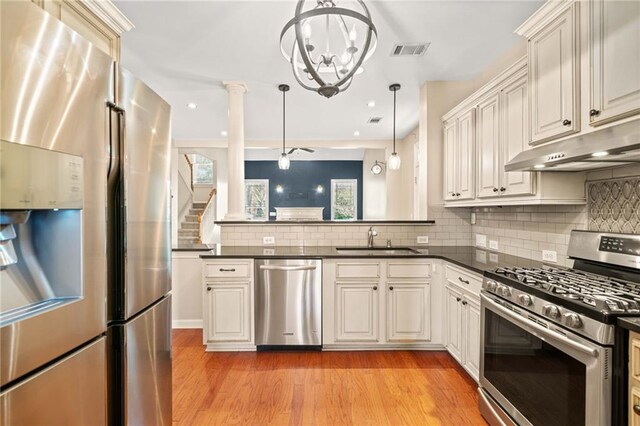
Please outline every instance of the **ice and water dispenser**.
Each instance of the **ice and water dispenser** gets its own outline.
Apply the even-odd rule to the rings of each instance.
[[[82,247],[83,170],[83,161],[81,157],[32,146],[0,141],[0,327],[81,298],[83,294]]]

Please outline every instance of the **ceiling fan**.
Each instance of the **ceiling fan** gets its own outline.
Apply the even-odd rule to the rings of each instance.
[[[309,153],[314,153],[315,151],[314,149],[308,148],[292,148],[288,151],[287,155],[290,155],[297,150],[300,150],[305,151]]]

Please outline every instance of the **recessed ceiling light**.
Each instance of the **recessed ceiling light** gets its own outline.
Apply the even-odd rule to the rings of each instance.
[[[598,152],[594,152],[592,155],[592,157],[603,157],[608,155],[610,154],[606,151],[602,151]]]
[[[360,132],[358,131],[354,131],[354,136],[360,136]]]
[[[375,101],[369,101],[367,104],[367,106],[371,108],[375,107],[376,104]]]
[[[539,169],[541,169],[547,167],[543,164],[538,164],[534,166],[534,168]]]
[[[193,110],[197,108],[197,104],[193,102],[191,102],[187,104],[187,106],[188,108]]]
[[[221,136],[227,137],[226,136],[228,135],[227,131],[223,131],[225,130],[221,131]]]

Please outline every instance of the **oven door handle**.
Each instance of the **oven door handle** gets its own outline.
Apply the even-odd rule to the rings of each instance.
[[[484,295],[482,295],[482,301],[486,302],[491,308],[506,317],[522,326],[532,329],[538,332],[540,337],[547,337],[558,341],[576,350],[591,356],[597,358],[599,354],[597,350],[569,339],[565,336],[559,333],[555,332],[532,321],[527,320],[496,303]]]

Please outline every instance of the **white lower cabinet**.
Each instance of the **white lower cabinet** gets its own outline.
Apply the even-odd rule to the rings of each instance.
[[[254,293],[253,260],[239,260],[231,262],[223,259],[219,260],[207,260],[203,262],[203,341],[208,351],[225,350],[255,350],[254,327]],[[229,271],[227,275],[213,274],[212,271]]]
[[[413,347],[428,343],[431,338],[431,288],[430,283],[434,262],[421,259],[340,259],[324,261],[323,308],[323,345],[327,348],[334,346],[344,346],[365,348],[409,345]]]
[[[481,283],[481,278],[467,271],[463,271],[458,268],[447,265],[447,276],[445,280],[446,320],[445,347],[449,352],[467,371],[477,382],[479,376],[480,348],[481,327],[479,290]]]
[[[378,342],[378,323],[379,319],[378,308],[379,304],[378,295],[378,282],[373,283],[336,283],[336,319],[337,323],[335,340],[342,342]]]
[[[249,289],[249,283],[233,284],[214,283],[207,286],[207,300],[208,308],[207,313],[206,342],[244,342],[249,343],[251,340],[251,313],[249,310],[251,305],[250,301],[251,293]]]
[[[386,320],[387,328],[387,340],[391,342],[416,341],[427,341],[430,337],[430,287],[429,283],[399,283],[389,282],[387,286],[388,290],[387,297],[387,316]]]
[[[446,301],[446,321],[445,346],[449,352],[457,361],[461,362],[462,358],[462,303],[461,305],[462,294],[448,286],[445,287]]]

